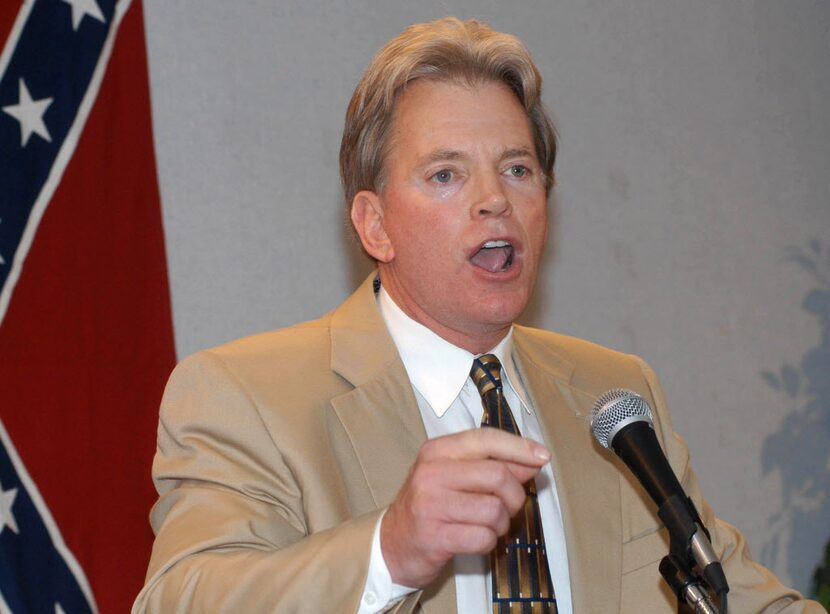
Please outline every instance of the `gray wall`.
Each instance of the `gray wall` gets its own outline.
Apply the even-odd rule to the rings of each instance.
[[[342,300],[369,269],[343,230],[336,153],[346,104],[362,70],[378,47],[408,24],[449,14],[480,18],[525,40],[540,66],[546,83],[545,99],[562,135],[553,244],[528,321],[644,356],[659,372],[672,406],[677,430],[688,440],[705,492],[719,515],[743,528],[755,556],[803,591],[830,531],[830,221],[830,78],[830,6],[826,2],[638,0],[498,3],[489,1],[355,2],[351,3],[199,0],[145,0],[155,131],[179,356],[243,335],[318,316]]]

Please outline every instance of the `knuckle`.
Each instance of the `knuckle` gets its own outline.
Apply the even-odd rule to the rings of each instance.
[[[495,485],[500,488],[503,488],[509,485],[513,480],[512,474],[504,463],[497,463],[497,464],[493,472],[493,477]]]
[[[515,493],[511,498],[508,504],[509,509],[511,517],[516,515],[523,507],[527,496],[524,490]]]
[[[510,524],[510,518],[506,510],[503,509],[503,512],[496,518],[491,526],[492,530],[499,536],[504,535],[509,528]]]
[[[436,560],[457,552],[459,538],[457,534],[457,529],[450,525],[443,525],[436,535],[434,552],[435,550]]]
[[[430,439],[425,442],[422,445],[419,452],[418,458],[424,460],[431,459],[436,453],[436,449],[441,446],[437,439]]]
[[[480,507],[481,513],[485,524],[493,526],[497,525],[501,517],[504,516],[503,506],[500,500],[495,497],[487,497],[482,503]]]
[[[432,489],[430,487],[430,479],[422,474],[419,474],[419,479],[412,480],[411,489],[411,495],[414,506],[422,507],[431,500]]]
[[[483,551],[489,552],[491,550],[496,546],[499,534],[491,530],[486,529],[482,532],[480,540],[482,547]]]
[[[432,483],[436,476],[436,467],[434,462],[428,460],[424,460],[417,463],[413,466],[411,473],[410,481],[419,488],[423,488]]]
[[[498,428],[479,428],[476,432],[478,438],[484,442],[491,442],[498,437],[498,435],[500,432]]]

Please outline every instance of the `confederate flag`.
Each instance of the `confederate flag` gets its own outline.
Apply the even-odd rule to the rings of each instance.
[[[141,586],[152,539],[146,516],[155,497],[148,474],[154,449],[158,404],[165,380],[175,361],[163,237],[152,140],[141,0],[5,0],[0,3],[0,40],[5,41],[0,59],[0,612],[126,612]]]

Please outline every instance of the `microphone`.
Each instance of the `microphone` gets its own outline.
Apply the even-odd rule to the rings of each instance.
[[[601,396],[593,407],[591,422],[592,434],[603,447],[613,450],[625,463],[646,490],[658,508],[658,515],[670,532],[672,554],[684,561],[694,561],[716,595],[724,596],[729,589],[722,567],[711,545],[709,537],[691,500],[687,497],[666,458],[655,435],[650,406],[641,396],[631,391],[622,389],[611,389]]]

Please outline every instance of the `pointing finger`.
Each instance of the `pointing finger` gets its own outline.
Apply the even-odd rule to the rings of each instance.
[[[443,458],[455,460],[471,460],[488,458],[533,467],[540,467],[550,460],[550,453],[545,446],[530,439],[521,437],[493,428],[478,428],[451,435],[432,439],[425,443],[421,450],[422,459],[431,461]]]

